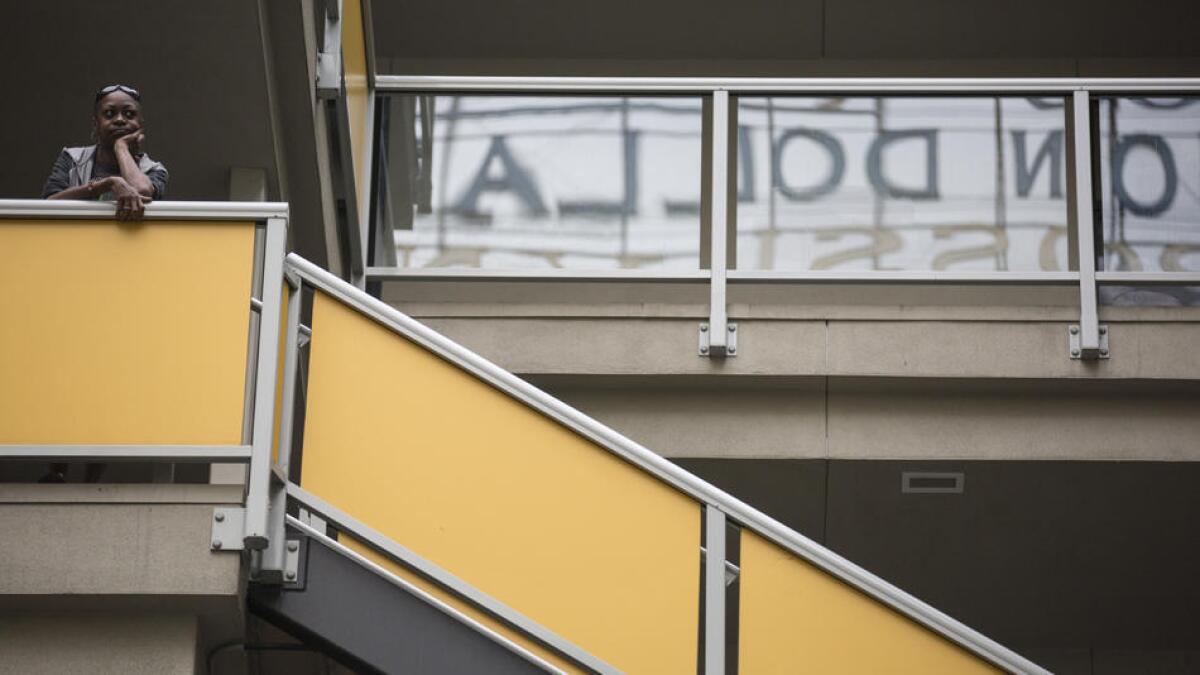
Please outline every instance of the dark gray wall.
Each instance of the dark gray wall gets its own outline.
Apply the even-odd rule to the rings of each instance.
[[[676,459],[677,463],[981,632],[1061,673],[1092,675],[1103,673],[1192,673],[1200,662],[1194,607],[1200,602],[1200,541],[1193,535],[1200,512],[1200,465],[1194,463],[1017,461],[900,461]],[[964,472],[962,494],[902,494],[901,473],[905,471]]]
[[[541,73],[804,75],[819,74],[872,75],[922,74],[985,75],[1183,75],[1200,73],[1200,42],[1195,38],[1200,5],[1192,0],[1166,0],[1142,4],[1104,0],[1015,0],[1007,2],[965,2],[961,0],[749,0],[738,2],[693,2],[686,0],[612,0],[601,3],[576,3],[551,0],[433,2],[429,0],[381,0],[374,3],[376,46],[381,71],[399,73]]]
[[[107,3],[72,1],[10,3],[0,24],[0,38],[5,54],[5,105],[0,107],[0,126],[4,131],[5,163],[0,175],[0,198],[38,198],[51,164],[63,146],[90,144],[92,95],[99,87],[114,83],[126,83],[143,91],[149,154],[167,164],[171,174],[168,199],[228,199],[229,166],[267,168],[269,184],[274,184],[274,164],[263,52],[256,3],[239,0],[214,0],[201,3],[172,0]]]

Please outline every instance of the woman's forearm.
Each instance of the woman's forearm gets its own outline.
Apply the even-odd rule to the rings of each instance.
[[[60,199],[64,200],[75,199],[83,199],[87,200],[94,199],[97,194],[107,191],[110,187],[111,181],[110,177],[93,181],[83,185],[67,188],[46,198],[52,200]]]
[[[118,142],[113,149],[121,175],[139,194],[147,198],[152,198],[154,194],[154,187],[148,177],[141,171],[126,144]]]

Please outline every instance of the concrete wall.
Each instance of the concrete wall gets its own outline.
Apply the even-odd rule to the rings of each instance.
[[[0,595],[161,595],[215,597],[237,597],[239,590],[240,557],[235,553],[213,553],[210,549],[213,507],[218,504],[233,505],[241,502],[240,486],[173,485],[12,485],[0,485],[0,538],[7,543],[0,552]]]
[[[724,383],[707,379],[687,384],[675,380],[666,385],[635,378],[607,378],[589,385],[584,380],[540,377],[532,380],[561,398],[667,457],[814,459],[981,459],[1044,460],[1048,459],[1189,461],[1200,459],[1196,441],[1200,436],[1200,383],[1157,384],[1142,381],[1057,383],[1029,380],[1011,382],[971,380],[818,378],[797,382]]]
[[[90,616],[25,613],[17,616],[0,614],[0,673],[18,675],[57,675],[63,673],[86,673],[100,675],[190,675],[196,671],[198,622],[196,616],[175,614],[154,614],[120,615],[104,612]]]
[[[1194,414],[1200,399],[1200,308],[1101,307],[1101,319],[1110,329],[1111,359],[1089,362],[1069,359],[1067,325],[1078,321],[1077,292],[1069,288],[750,285],[731,293],[731,319],[738,323],[738,356],[721,360],[698,355],[698,327],[708,314],[702,285],[626,283],[392,282],[382,288],[385,301],[669,457],[1167,460],[1200,460],[1200,418]]]
[[[244,639],[241,555],[237,552],[210,551],[213,508],[241,503],[242,486],[190,485],[0,484],[0,615],[0,673],[192,673],[208,651],[221,642]],[[243,672],[230,664],[229,674]]]

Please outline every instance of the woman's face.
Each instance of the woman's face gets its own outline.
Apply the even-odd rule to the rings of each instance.
[[[118,137],[141,130],[142,124],[140,103],[124,91],[117,90],[105,96],[98,101],[95,108],[94,119],[97,143],[110,148]]]

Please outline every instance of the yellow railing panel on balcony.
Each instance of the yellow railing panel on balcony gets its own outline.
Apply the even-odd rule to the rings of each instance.
[[[369,546],[344,533],[338,537],[338,542],[446,604],[567,673],[583,674],[588,672],[555,652],[528,638],[502,621],[496,619],[415,572],[401,566],[376,552]],[[403,626],[396,629],[403,630]]]
[[[925,675],[932,673],[994,673],[999,671],[963,649],[752,532],[743,529],[741,537],[739,672],[757,675],[804,673],[879,673]]]
[[[135,226],[91,221],[5,220],[0,221],[0,444],[239,444],[241,439],[253,256],[254,222],[147,222]]]
[[[697,655],[700,511],[698,503],[538,412],[319,291],[314,298],[301,483],[307,490],[614,666],[631,673],[695,673]]]

